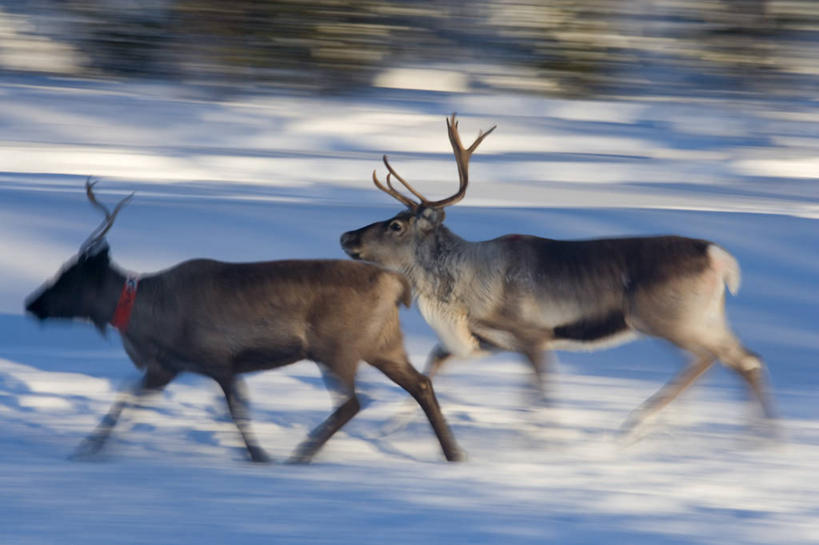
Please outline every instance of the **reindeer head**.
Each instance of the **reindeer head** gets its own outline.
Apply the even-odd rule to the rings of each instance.
[[[478,146],[496,127],[491,127],[487,132],[481,132],[470,147],[466,148],[462,145],[458,131],[458,124],[453,113],[446,121],[447,129],[458,169],[460,185],[458,191],[449,197],[436,201],[429,200],[416,190],[393,169],[385,154],[383,161],[388,171],[385,185],[380,182],[374,170],[372,177],[375,186],[405,205],[407,209],[387,220],[371,224],[354,231],[345,232],[340,239],[342,248],[350,257],[374,262],[396,270],[406,269],[414,262],[418,246],[433,232],[441,226],[445,218],[445,207],[453,205],[463,199],[468,185],[468,163],[472,154]],[[419,201],[414,200],[398,191],[392,184],[393,176]]]
[[[55,279],[43,285],[26,299],[25,310],[41,321],[51,318],[85,318],[91,320],[99,330],[103,331],[109,317],[106,303],[99,296],[103,289],[107,274],[110,269],[109,247],[104,237],[112,225],[119,211],[134,194],[128,196],[120,201],[112,213],[104,206],[97,201],[93,193],[93,184],[90,179],[86,181],[86,193],[90,202],[105,214],[105,218],[81,246],[79,252],[62,267]]]

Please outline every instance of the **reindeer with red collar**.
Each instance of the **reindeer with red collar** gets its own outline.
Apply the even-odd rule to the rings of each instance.
[[[456,461],[462,456],[442,415],[429,380],[415,370],[406,357],[397,306],[410,303],[410,286],[403,276],[374,265],[343,260],[298,260],[249,263],[227,263],[206,259],[189,260],[161,272],[137,277],[127,274],[111,262],[105,236],[128,197],[119,202],[112,213],[96,199],[91,181],[85,183],[88,200],[105,214],[105,219],[80,248],[79,254],[65,266],[55,281],[44,286],[27,299],[26,310],[40,320],[55,318],[90,320],[102,333],[110,323],[119,330],[125,350],[134,364],[145,372],[141,381],[117,400],[95,431],[80,445],[78,455],[94,454],[103,447],[119,416],[131,399],[163,388],[182,372],[193,372],[212,377],[222,388],[232,417],[239,430],[251,460],[261,462],[269,460],[251,433],[246,405],[238,374],[276,368],[305,359],[316,361],[330,384],[336,384],[343,400],[330,417],[320,424],[296,450],[292,461],[308,462],[328,439],[360,410],[354,377],[361,359],[377,368],[413,396],[426,413],[447,460]]]

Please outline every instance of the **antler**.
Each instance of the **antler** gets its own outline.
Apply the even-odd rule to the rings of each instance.
[[[373,180],[378,188],[392,196],[413,210],[421,206],[433,208],[442,208],[457,203],[464,197],[468,184],[468,163],[472,154],[479,145],[498,125],[493,126],[486,132],[480,131],[478,136],[469,148],[465,148],[461,142],[455,112],[451,117],[446,119],[448,134],[455,158],[459,174],[459,190],[452,196],[436,201],[431,201],[426,198],[398,174],[389,163],[385,154],[383,157],[383,161],[389,172],[386,187],[379,182],[374,171]],[[390,175],[394,176],[410,193],[419,199],[418,204],[395,189],[391,184]]]
[[[374,170],[372,176],[373,181],[377,188],[383,191],[414,211],[421,205],[413,201],[396,190],[391,183],[391,173],[388,173],[386,180],[387,184],[387,188],[378,180],[376,170]],[[383,155],[383,160],[390,170],[386,155]]]
[[[134,195],[133,192],[120,201],[112,212],[97,200],[93,192],[93,188],[98,181],[91,181],[90,175],[86,180],[85,186],[87,196],[92,205],[99,209],[105,214],[105,218],[101,224],[97,227],[80,247],[80,254],[86,251],[103,238],[111,227],[117,215],[122,208]]]
[[[458,122],[455,118],[457,114],[453,113],[451,117],[446,120],[447,129],[449,137],[453,150],[459,174],[459,190],[453,195],[447,198],[432,202],[427,203],[427,206],[439,208],[451,205],[457,203],[464,197],[468,184],[468,164],[472,154],[486,137],[494,131],[497,125],[493,125],[487,132],[480,131],[477,137],[470,147],[465,149],[462,144],[458,130]]]

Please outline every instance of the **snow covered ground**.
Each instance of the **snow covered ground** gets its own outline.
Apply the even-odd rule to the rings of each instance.
[[[678,101],[647,97],[608,102],[579,102],[526,97],[387,91],[352,98],[244,97],[218,102],[200,99],[191,89],[23,79],[0,81],[0,532],[0,544],[377,543],[454,543],[807,544],[819,542],[819,288],[819,103]],[[773,395],[782,417],[782,440],[766,441],[750,431],[753,410],[737,377],[717,368],[664,412],[640,442],[623,446],[613,436],[627,414],[685,364],[681,354],[650,338],[599,353],[560,353],[549,408],[529,408],[527,367],[513,354],[452,364],[435,383],[443,411],[470,460],[460,464],[445,464],[431,430],[422,417],[390,435],[383,428],[405,407],[406,395],[374,370],[362,367],[358,381],[368,406],[307,466],[248,464],[215,383],[186,375],[121,422],[105,455],[96,463],[66,459],[108,407],[120,386],[138,376],[112,331],[104,340],[87,324],[37,324],[22,315],[22,300],[65,262],[100,220],[81,190],[86,175],[99,176],[98,194],[108,202],[137,191],[109,235],[113,257],[122,267],[147,273],[198,255],[242,261],[295,257],[344,257],[337,242],[342,231],[391,216],[400,206],[372,187],[369,177],[385,152],[402,174],[433,198],[455,191],[455,168],[445,136],[444,115],[457,110],[465,140],[496,122],[499,127],[474,157],[467,199],[448,212],[448,226],[471,240],[517,231],[559,238],[675,233],[717,240],[738,257],[743,267],[743,289],[727,302],[732,323],[740,337],[768,362]],[[248,377],[255,431],[272,456],[282,460],[332,406],[313,363]],[[420,367],[435,338],[414,309],[402,315],[412,361]]]

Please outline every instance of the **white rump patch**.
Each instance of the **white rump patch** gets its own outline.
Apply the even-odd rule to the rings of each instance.
[[[741,280],[740,268],[736,259],[724,249],[712,243],[708,248],[708,253],[714,267],[721,275],[731,294],[735,295],[739,291]]]

